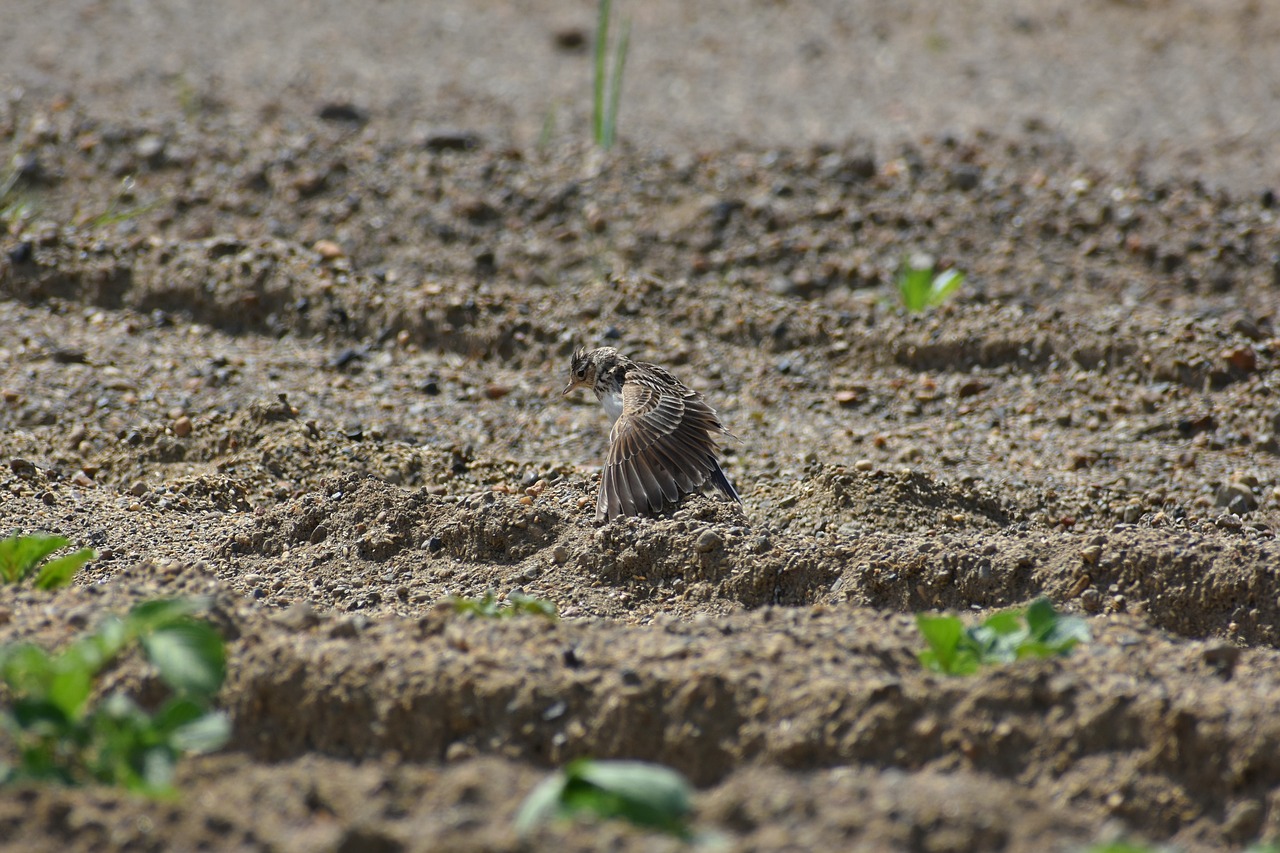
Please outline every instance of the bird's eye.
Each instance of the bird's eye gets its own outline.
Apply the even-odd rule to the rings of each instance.
[[[577,369],[576,374],[577,379],[584,379],[586,375],[586,366]]]

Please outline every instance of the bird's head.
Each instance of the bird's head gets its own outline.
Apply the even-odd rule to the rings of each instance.
[[[594,388],[598,376],[616,364],[619,359],[617,350],[611,347],[604,347],[589,351],[580,346],[574,353],[570,365],[569,380],[562,393],[566,395],[578,387]]]

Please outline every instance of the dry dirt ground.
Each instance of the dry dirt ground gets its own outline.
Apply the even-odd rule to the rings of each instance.
[[[471,4],[11,2],[0,37],[0,329],[0,519],[5,529],[59,531],[101,555],[67,591],[0,590],[0,639],[59,643],[103,616],[155,595],[210,594],[230,648],[230,676],[220,700],[235,722],[230,748],[183,765],[180,800],[156,804],[109,790],[26,789],[0,798],[0,843],[26,850],[651,850],[677,845],[618,825],[553,826],[522,842],[511,828],[516,805],[540,777],[575,756],[648,758],[679,768],[697,785],[696,824],[730,850],[1071,850],[1117,836],[1197,849],[1237,848],[1280,834],[1280,335],[1279,8],[1255,1],[617,4],[634,22],[619,147],[605,157],[586,142],[594,3]],[[593,524],[594,494],[608,423],[595,401],[559,397],[572,348],[606,342],[669,367],[707,395],[742,442],[725,447],[742,507],[698,495],[664,517]],[[1072,655],[950,679],[921,670],[912,613],[939,608],[980,616],[1042,595],[1087,618],[1095,640]],[[920,317],[895,307],[892,274],[906,252],[923,250],[969,274],[955,301]],[[554,601],[562,620],[465,621],[438,607],[443,597],[518,590]]]

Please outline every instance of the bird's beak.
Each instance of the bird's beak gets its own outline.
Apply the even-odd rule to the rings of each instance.
[[[572,391],[576,387],[576,383],[571,379],[565,387],[562,392],[562,396],[565,396]]]

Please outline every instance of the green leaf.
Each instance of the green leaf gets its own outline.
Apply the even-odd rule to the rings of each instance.
[[[93,672],[80,661],[63,654],[56,663],[55,670],[47,691],[49,700],[60,708],[70,720],[79,718],[92,691],[93,683]]]
[[[108,696],[102,704],[96,717],[98,721],[125,722],[135,722],[146,716],[137,704],[124,693],[117,691]]]
[[[1026,641],[1026,629],[1019,624],[1018,614],[1014,614],[1014,631],[1001,633],[1009,627],[1003,620],[994,627],[985,622],[965,632],[971,646],[974,650],[977,658],[982,664],[997,663],[1008,663],[1017,659],[1018,655],[1017,649]]]
[[[169,742],[173,748],[185,753],[206,753],[215,751],[227,743],[231,735],[231,725],[229,717],[224,712],[209,712],[177,728],[172,732]]]
[[[10,712],[12,718],[19,728],[25,731],[56,735],[69,729],[70,720],[60,707],[45,699],[29,699],[23,698],[13,702]]]
[[[931,281],[928,301],[930,305],[939,305],[945,302],[954,291],[958,289],[965,279],[965,273],[952,269],[942,272]]]
[[[105,619],[96,632],[77,642],[75,646],[83,656],[90,668],[95,672],[118,655],[133,638],[129,628],[121,618],[113,615]]]
[[[514,592],[509,594],[507,599],[511,607],[512,612],[517,613],[542,616],[553,620],[557,619],[557,610],[555,604],[547,600],[528,595],[523,593]]]
[[[602,817],[621,817],[635,824],[678,834],[687,832],[686,822],[692,810],[692,788],[684,777],[675,770],[657,764],[635,761],[583,761],[570,766],[567,773],[569,784],[565,800],[573,807],[575,799]]]
[[[17,763],[4,777],[72,784],[95,780],[153,796],[171,795],[175,763],[184,752],[214,750],[231,736],[227,715],[209,710],[207,700],[225,678],[225,648],[215,629],[190,617],[205,606],[205,601],[159,601],[136,606],[126,620],[109,616],[95,633],[83,635],[56,657],[31,644],[0,647],[0,670],[12,698],[10,708],[0,708],[0,721],[12,732]],[[95,678],[101,668],[137,640],[164,680],[178,692],[153,716],[120,691],[92,705]]]
[[[1046,598],[1041,597],[1032,602],[1026,609],[1026,621],[1032,637],[1038,640],[1044,640],[1053,629],[1058,619],[1058,615],[1050,601]]]
[[[175,689],[203,696],[211,696],[220,688],[225,676],[225,651],[222,639],[214,629],[204,623],[188,621],[168,625],[140,638],[147,657],[158,669],[163,679]]]
[[[77,571],[87,562],[96,558],[96,552],[89,548],[84,548],[75,552],[55,559],[48,562],[42,567],[35,580],[35,586],[39,589],[53,589],[68,586]]]
[[[32,569],[53,552],[70,544],[68,539],[62,536],[37,534],[29,535],[14,534],[0,541],[0,578],[10,583],[14,583],[26,577]]]
[[[570,817],[580,814],[590,814],[602,819],[624,819],[638,826],[659,830],[684,838],[689,837],[688,819],[691,812],[692,788],[681,774],[665,766],[635,761],[604,761],[578,760],[537,786],[523,804],[517,817],[516,828],[519,833],[526,834],[536,825],[556,817]]]
[[[921,653],[920,659],[927,667],[943,673],[953,673],[956,667],[958,647],[964,630],[962,621],[957,617],[917,614],[916,619],[918,628],[928,644],[929,649]]]
[[[911,313],[918,313],[928,308],[943,304],[963,283],[966,274],[953,268],[936,274],[933,261],[925,255],[905,258],[901,263],[896,278],[896,284],[902,304]]]
[[[0,656],[0,675],[15,695],[42,698],[46,697],[53,673],[51,668],[50,657],[44,650],[31,644],[20,644],[5,648]]]
[[[918,613],[917,623],[929,647],[917,654],[920,662],[928,668],[949,674],[969,674],[984,665],[1013,662],[1028,657],[1044,658],[1068,653],[1077,643],[1089,641],[1090,635],[1085,621],[1076,617],[1061,617],[1046,599],[1039,599],[1024,610],[1011,610],[994,614],[975,627],[963,629],[958,617],[933,617]]]
[[[901,299],[905,308],[912,313],[918,313],[926,308],[930,283],[931,269],[913,267],[908,264],[901,269],[898,276],[897,284]]]
[[[992,615],[982,622],[982,626],[989,629],[998,635],[1012,635],[1023,631],[1023,621],[1021,612],[1015,609],[1003,611]]]
[[[632,761],[578,761],[566,768],[567,783],[561,798],[564,808],[571,814],[587,812],[602,818],[622,818],[638,826],[656,829],[680,836],[688,835],[687,821],[691,811],[692,789],[682,775],[672,769],[654,764]]]
[[[162,737],[166,737],[175,730],[202,717],[206,710],[206,704],[188,696],[179,696],[171,699],[162,706],[152,718],[151,725]]]
[[[540,782],[526,798],[518,811],[515,822],[515,828],[518,835],[526,836],[537,826],[560,816],[561,803],[567,780],[565,772],[557,772]]]
[[[176,757],[169,748],[161,746],[156,746],[144,751],[141,756],[139,777],[141,784],[133,787],[141,792],[153,794],[163,794],[172,790],[172,782],[176,767]]]
[[[157,629],[170,625],[208,609],[208,600],[203,598],[190,599],[178,598],[176,599],[159,599],[143,602],[133,607],[129,612],[126,623],[130,632],[137,636],[143,636]]]

